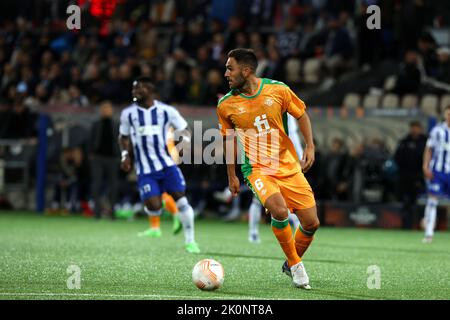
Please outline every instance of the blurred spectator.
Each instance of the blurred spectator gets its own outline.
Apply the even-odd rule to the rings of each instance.
[[[264,49],[264,44],[263,42],[261,33],[255,31],[251,33],[249,39],[249,47],[255,51]]]
[[[208,37],[204,30],[203,25],[201,21],[191,21],[188,26],[188,41],[186,45],[186,53],[191,57],[195,57],[198,48],[208,42]]]
[[[300,31],[297,24],[296,18],[291,16],[286,19],[283,30],[278,33],[277,40],[277,46],[279,50],[280,56],[284,59],[295,56],[298,56],[301,38]]]
[[[110,218],[114,219],[113,209],[117,199],[118,181],[120,154],[117,141],[119,125],[113,119],[113,115],[114,109],[110,101],[103,101],[100,106],[100,119],[94,122],[91,129],[90,141],[90,160],[92,184],[92,198],[94,202],[94,210],[96,218],[100,218],[102,214],[107,214]],[[103,190],[107,190],[108,205],[106,207],[102,206],[101,197]]]
[[[391,189],[392,186],[386,183],[386,176],[384,173],[384,168],[386,161],[390,159],[390,154],[385,144],[385,141],[380,136],[376,136],[369,139],[368,140],[365,147],[363,160],[364,168],[363,175],[364,173],[364,181],[363,188],[367,190],[374,190],[382,195],[376,201],[386,200],[390,196],[390,192],[396,191]]]
[[[192,68],[191,71],[189,84],[188,89],[187,103],[192,104],[199,105],[203,105],[205,101],[206,87],[206,82],[199,68]]]
[[[54,188],[54,194],[51,207],[46,211],[50,214],[55,213],[61,213],[65,214],[78,212],[79,210],[83,210],[83,215],[92,217],[93,213],[89,206],[87,199],[89,184],[89,171],[85,155],[80,147],[72,147],[70,148],[65,148],[61,153],[59,162],[60,168],[60,173],[59,178]]]
[[[212,59],[209,47],[206,45],[202,45],[204,46],[200,46],[197,50],[196,61],[197,66],[203,71],[206,72],[207,70],[216,69],[222,70],[222,66],[219,65],[218,62]]]
[[[240,17],[236,16],[231,16],[228,21],[228,25],[223,35],[224,36],[225,50],[227,52],[232,49],[236,48],[236,34],[242,31],[244,25],[243,21]]]
[[[405,53],[404,61],[400,66],[399,74],[398,72],[396,83],[394,90],[397,94],[402,95],[410,93],[416,94],[419,88],[421,81],[421,76],[420,71],[417,65],[418,61],[417,52],[410,50]]]
[[[76,174],[76,162],[74,158],[74,151],[70,149],[64,149],[62,152],[59,163],[60,167],[60,172],[58,180],[54,187],[54,193],[51,206],[47,211],[48,214],[55,214],[60,213],[65,214],[76,211],[77,203],[77,198],[76,183],[77,179]]]
[[[418,51],[422,59],[425,70],[427,76],[432,77],[437,77],[437,72],[438,64],[439,64],[436,51],[437,45],[435,40],[432,35],[428,32],[424,31],[420,36],[417,43]]]
[[[235,46],[238,48],[247,48],[249,45],[248,41],[247,36],[244,32],[237,32],[235,36]]]
[[[340,138],[337,137],[332,140],[330,149],[323,162],[322,165],[324,165],[324,183],[327,187],[328,194],[326,197],[333,200],[348,200],[348,183],[347,178],[349,177],[344,176],[345,172],[345,167],[347,166],[348,156],[345,148],[344,141]]]
[[[324,183],[324,179],[323,168],[325,167],[324,162],[324,157],[323,153],[320,149],[320,147],[314,138],[314,145],[316,146],[315,151],[315,160],[314,165],[304,174],[310,184],[312,189],[314,190],[314,195],[316,199],[322,200],[326,198],[327,194],[327,189]]]
[[[24,98],[17,98],[11,110],[6,109],[2,114],[2,116],[5,126],[1,128],[2,135],[1,133],[2,138],[9,139],[29,139],[37,137],[37,114],[31,111],[24,103]]]
[[[217,33],[213,35],[211,54],[212,59],[216,61],[218,61],[220,59],[221,53],[222,55],[225,51],[225,42],[223,34]]]
[[[217,70],[213,69],[208,72],[207,76],[207,80],[205,92],[205,97],[204,104],[209,106],[213,106],[217,105],[218,99],[218,94],[226,94],[229,90],[224,81],[223,75]]]
[[[345,168],[345,174],[348,178],[349,184],[348,189],[350,192],[350,200],[354,202],[359,203],[363,200],[362,195],[364,184],[364,159],[363,161],[365,144],[361,142],[362,143],[356,143],[351,150],[349,159]]]
[[[189,75],[187,70],[183,69],[176,69],[173,78],[172,91],[170,97],[170,101],[176,103],[186,103],[186,102],[188,95]]]
[[[439,65],[437,70],[436,79],[445,83],[450,84],[450,48],[446,47],[445,47],[437,49],[437,53],[438,57]]]
[[[354,46],[348,30],[346,28],[338,18],[332,18],[328,23],[328,34],[324,49],[326,66],[334,77],[339,76],[344,71],[350,68],[352,62]]]
[[[403,224],[404,228],[411,228],[414,215],[417,209],[416,206],[416,201],[418,196],[425,188],[422,169],[423,155],[427,138],[424,133],[422,125],[419,121],[412,121],[409,125],[409,132],[399,143],[395,152],[394,158],[398,168],[399,176],[399,198],[403,205]]]
[[[278,51],[276,48],[273,48],[268,50],[268,55],[269,60],[266,68],[262,74],[264,78],[277,79],[284,79],[285,77],[285,73],[283,61],[282,61]]]
[[[73,84],[71,85],[70,85],[68,90],[69,98],[69,104],[79,107],[88,107],[89,105],[89,101],[87,97],[85,95],[81,94],[81,92],[78,86],[74,84]]]
[[[84,67],[88,61],[89,58],[91,54],[91,50],[88,45],[88,38],[86,35],[82,34],[78,37],[78,41],[77,43],[74,47],[74,49],[72,53],[72,57],[76,64],[80,67]]]
[[[11,86],[17,79],[17,74],[14,67],[11,63],[5,63],[3,67],[0,90],[3,92],[7,91],[8,86]]]
[[[254,50],[254,51],[258,61],[258,65],[255,74],[259,77],[263,77],[263,76],[266,72],[267,66],[268,68],[269,61],[267,58],[267,56],[263,48],[258,48]]]
[[[247,0],[243,2],[242,7],[244,11],[243,15],[248,17],[250,27],[255,28],[262,26],[269,26],[273,24],[272,20],[275,7],[276,1],[272,0]]]

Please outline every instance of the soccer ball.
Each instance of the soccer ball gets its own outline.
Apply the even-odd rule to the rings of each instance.
[[[221,287],[223,283],[224,279],[224,269],[220,263],[212,259],[203,259],[196,264],[193,269],[192,274],[192,280],[196,287],[202,290],[212,291],[217,289]]]

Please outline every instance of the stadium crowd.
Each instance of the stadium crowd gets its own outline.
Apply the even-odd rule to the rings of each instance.
[[[426,30],[426,26],[443,26],[450,23],[444,19],[445,12],[439,12],[439,6],[432,6],[425,1],[416,0],[396,1],[338,1],[316,0],[281,1],[268,0],[224,1],[130,1],[110,1],[111,16],[107,17],[105,12],[92,16],[92,8],[83,0],[81,30],[73,31],[67,30],[65,9],[71,1],[60,1],[53,15],[48,16],[44,9],[50,2],[29,1],[20,8],[22,0],[5,9],[0,34],[0,90],[4,105],[13,105],[16,99],[26,93],[29,105],[54,104],[69,104],[85,107],[107,100],[123,105],[129,101],[132,79],[142,74],[154,78],[163,100],[171,103],[212,106],[216,104],[218,95],[228,91],[222,76],[227,52],[234,47],[248,47],[254,49],[259,59],[258,76],[282,80],[295,88],[303,88],[307,85],[317,86],[326,78],[337,78],[349,71],[364,67],[369,68],[386,59],[394,59],[405,64],[399,72],[398,92],[402,94],[418,90],[419,66],[423,65],[427,76],[446,82],[450,80],[449,48],[438,48],[436,41]],[[366,7],[371,4],[378,4],[381,10],[382,30],[369,30],[366,25],[367,18]]]
[[[12,4],[2,4],[0,38],[0,139],[36,138],[35,124],[41,105],[70,105],[94,111],[93,107],[108,99],[118,108],[129,103],[132,81],[138,76],[148,76],[155,80],[161,100],[176,105],[192,105],[199,108],[215,106],[219,96],[229,91],[223,75],[227,51],[237,47],[253,48],[259,60],[257,75],[286,82],[302,96],[302,90],[312,90],[328,79],[338,80],[355,70],[376,68],[377,64],[386,59],[393,59],[400,65],[397,84],[392,90],[400,95],[420,91],[421,72],[439,81],[450,83],[450,49],[443,47],[439,48],[435,39],[427,30],[426,26],[443,27],[450,24],[444,10],[445,0],[433,6],[422,0],[389,1],[323,0],[275,0],[207,1],[203,0],[183,1],[110,1],[110,6],[95,14],[88,1],[76,2],[82,6],[82,30],[67,31],[65,8],[73,1],[23,1],[17,0]],[[393,157],[394,150],[387,151],[381,140],[368,141],[365,145],[345,146],[342,140],[335,138],[330,146],[319,146],[316,167],[308,174],[318,199],[358,200],[358,185],[348,184],[364,165],[365,176],[373,178],[371,182],[389,186],[383,171],[387,161]],[[192,180],[193,195],[200,197],[192,204],[205,205],[201,195],[210,196],[212,190],[222,190],[227,182],[221,166],[200,167],[185,171],[187,180]],[[382,30],[369,30],[366,25],[367,18],[366,7],[377,3],[381,9]],[[209,172],[207,181],[196,181],[195,172]],[[64,169],[64,159],[72,159],[66,149],[60,158]],[[385,199],[395,198],[386,186]],[[81,148],[83,160],[89,156],[89,150]],[[85,175],[87,170],[71,170],[75,177],[77,172]],[[81,166],[82,161],[70,160],[69,164]],[[49,16],[46,6],[51,8]]]

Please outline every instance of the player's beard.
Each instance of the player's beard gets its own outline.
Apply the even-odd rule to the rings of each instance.
[[[229,87],[232,89],[235,89],[241,91],[241,89],[245,86],[246,82],[246,79],[241,75],[240,75],[233,81],[233,85]]]

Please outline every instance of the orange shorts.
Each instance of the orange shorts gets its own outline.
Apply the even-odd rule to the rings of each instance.
[[[272,195],[279,192],[283,197],[287,206],[291,212],[301,209],[307,209],[316,205],[313,192],[308,182],[302,172],[299,172],[287,177],[282,177],[263,175],[258,172],[254,172],[247,177],[246,181],[252,191],[258,198],[260,202],[264,205],[266,200]]]

